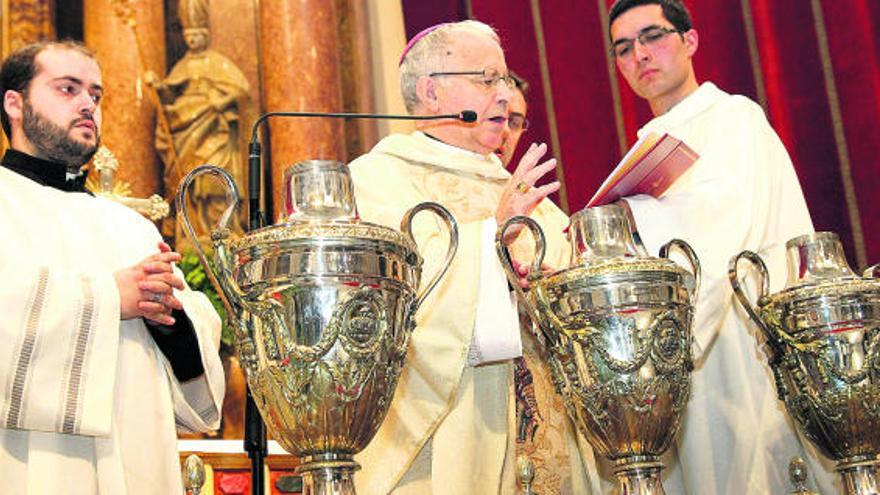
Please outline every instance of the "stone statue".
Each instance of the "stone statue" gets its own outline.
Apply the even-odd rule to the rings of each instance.
[[[159,81],[155,74],[148,72],[145,76],[146,83],[154,87],[159,95],[162,113],[157,120],[155,145],[164,163],[164,179],[166,198],[174,198],[182,178],[195,167],[206,163],[222,167],[233,176],[240,188],[246,188],[243,166],[243,139],[247,133],[241,126],[241,119],[248,107],[249,85],[241,70],[225,56],[209,48],[210,37],[208,0],[180,0],[179,12],[188,51],[176,64],[164,80]],[[201,181],[192,188],[187,204],[193,225],[199,237],[208,236],[212,225],[225,207],[225,191],[214,181]],[[176,248],[179,252],[186,238],[172,219],[163,226],[163,235],[175,237]]]

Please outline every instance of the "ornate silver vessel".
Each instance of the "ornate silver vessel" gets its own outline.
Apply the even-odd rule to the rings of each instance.
[[[880,447],[880,281],[874,279],[877,266],[870,268],[863,278],[856,275],[846,261],[837,235],[828,231],[796,237],[787,242],[788,279],[785,289],[770,295],[767,267],[758,255],[746,250],[731,259],[729,269],[730,280],[737,298],[761,331],[766,342],[764,346],[774,378],[778,396],[803,432],[823,454],[836,461],[846,495],[880,494],[880,478],[878,474]],[[738,271],[740,260],[747,260],[759,270],[757,307],[753,306],[744,291]]]
[[[240,198],[235,183],[223,169],[202,165],[184,178],[178,196],[179,217],[229,309],[238,354],[256,403],[272,437],[288,451],[300,457],[305,494],[353,494],[354,455],[369,443],[386,415],[404,361],[415,312],[445,272],[457,249],[457,225],[447,210],[436,203],[421,203],[405,214],[399,231],[359,220],[347,165],[328,161],[308,161],[294,165],[287,175],[286,220],[282,223],[250,232],[240,239],[231,239],[228,227]],[[228,206],[212,233],[213,264],[209,264],[193,233],[182,198],[196,179],[204,174],[221,178],[227,187]],[[422,262],[411,232],[412,217],[425,209],[437,214],[449,229],[450,243],[442,269],[419,292]]]
[[[614,471],[619,481],[619,494],[664,495],[660,474],[663,466],[659,458],[673,440],[689,397],[692,362],[692,321],[699,283],[699,263],[691,248],[684,241],[674,240],[661,249],[660,258],[650,258],[634,240],[625,210],[614,205],[584,209],[572,217],[568,235],[572,246],[571,265],[547,277],[540,273],[546,245],[544,235],[537,223],[527,217],[514,217],[500,228],[496,237],[496,246],[509,278],[528,310],[548,351],[551,374],[571,418],[595,449],[615,463]],[[520,288],[502,241],[508,228],[516,224],[526,225],[536,240],[536,254],[528,275],[530,289],[527,294]],[[667,258],[670,248],[680,249],[691,264],[692,274]]]

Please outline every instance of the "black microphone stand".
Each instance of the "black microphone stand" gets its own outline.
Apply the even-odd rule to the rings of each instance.
[[[261,206],[261,187],[264,180],[261,145],[258,139],[258,128],[271,117],[307,117],[415,120],[455,119],[470,124],[477,120],[477,113],[468,109],[456,114],[426,116],[353,113],[293,112],[269,112],[260,116],[253,124],[251,140],[248,147],[248,192],[249,232],[265,227],[267,215]],[[244,427],[244,448],[251,462],[251,495],[265,495],[265,482],[264,469],[267,446],[266,428],[249,388],[246,386],[246,399]]]
[[[246,397],[244,427],[244,449],[251,462],[251,495],[265,495],[265,477],[264,468],[267,451],[267,438],[265,425],[251,393],[250,388],[246,383]],[[249,215],[248,232],[253,231],[265,226],[265,217],[260,204],[261,177],[260,168],[260,145],[255,136],[249,145],[248,170]]]

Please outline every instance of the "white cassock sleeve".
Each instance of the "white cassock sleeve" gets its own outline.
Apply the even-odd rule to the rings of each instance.
[[[94,200],[88,202],[62,197],[77,218],[106,213],[106,217],[93,219],[95,224],[109,227],[114,237],[108,238],[99,230],[89,230],[90,222],[80,222],[80,230],[90,233],[75,238],[46,227],[49,222],[22,222],[8,216],[0,219],[0,229],[23,243],[0,245],[0,308],[4,316],[0,321],[0,425],[7,429],[30,430],[102,437],[110,434],[119,391],[117,368],[122,333],[145,332],[143,319],[120,321],[119,295],[113,274],[116,269],[132,265],[158,251],[157,244],[161,239],[153,226],[133,212],[114,204],[109,211]],[[188,430],[206,431],[217,426],[224,385],[222,366],[216,351],[219,340],[219,319],[204,295],[188,290],[176,292],[195,330],[205,375],[185,384],[178,383],[161,351],[154,344],[152,351],[164,365],[178,421]],[[143,380],[156,380],[152,370],[142,368]],[[47,255],[32,246],[55,246]],[[84,204],[83,212],[73,209]],[[69,227],[74,236],[76,227]]]
[[[195,332],[198,342],[200,356],[205,374],[181,383],[175,376],[169,360],[157,349],[157,354],[162,362],[170,387],[175,410],[175,418],[178,430],[185,433],[213,431],[219,427],[225,390],[225,380],[222,363],[219,357],[219,347],[221,328],[220,318],[205,295],[187,288],[184,292],[175,290],[175,295],[181,302]],[[183,279],[183,274],[178,271],[178,275]]]
[[[467,364],[470,366],[516,358],[522,355],[522,344],[519,329],[519,321],[513,294],[508,290],[507,279],[496,251],[494,243],[497,223],[493,217],[483,221],[480,258],[480,272],[478,282],[479,286],[473,337],[469,350]]]
[[[87,275],[73,270],[39,264],[27,259],[15,259],[5,255],[0,245],[0,309],[4,317],[0,320],[0,420],[3,428],[34,430],[72,434],[101,436],[109,434],[115,374],[107,371],[108,363],[115,363],[119,338],[119,296],[112,274]]]
[[[759,253],[771,267],[771,281],[776,288],[785,280],[784,244],[787,239],[813,231],[806,205],[790,159],[781,142],[758,107],[752,104],[739,111],[746,114],[725,121],[711,130],[691,130],[690,143],[701,156],[692,169],[659,198],[642,195],[626,198],[645,246],[655,256],[661,245],[673,238],[685,240],[694,248],[702,265],[702,284],[694,328],[697,347],[697,357],[711,346],[728,311],[732,311],[732,292],[727,275],[727,264],[732,256],[746,248]]]

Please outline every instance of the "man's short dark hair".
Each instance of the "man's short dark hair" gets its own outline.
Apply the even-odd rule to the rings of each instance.
[[[514,82],[515,88],[519,90],[522,94],[524,98],[527,96],[530,86],[528,82],[520,76],[512,71],[510,71],[509,74]]]
[[[639,6],[648,5],[657,5],[661,6],[664,18],[670,22],[676,30],[683,33],[692,29],[692,22],[690,14],[687,8],[681,0],[618,0],[610,7],[608,24],[610,32],[610,27],[619,16],[631,9]]]
[[[35,59],[40,53],[49,48],[59,48],[77,51],[93,59],[95,58],[94,52],[78,41],[65,40],[58,41],[39,42],[27,45],[15,51],[6,58],[0,68],[0,123],[7,138],[11,141],[11,125],[2,100],[9,89],[23,94],[26,93],[32,80],[36,76],[37,70]]]

